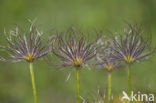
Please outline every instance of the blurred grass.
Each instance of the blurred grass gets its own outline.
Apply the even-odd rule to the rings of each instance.
[[[37,18],[36,24],[46,32],[45,36],[51,35],[53,31],[52,30],[58,31],[62,31],[66,29],[71,26],[74,26],[81,29],[85,31],[100,30],[107,31],[105,30],[110,30],[113,32],[118,31],[122,31],[125,24],[124,23],[125,20],[131,23],[137,23],[141,22],[147,25],[150,25],[153,36],[153,44],[156,44],[156,28],[156,1],[154,0],[89,0],[30,0],[0,0],[0,44],[4,44],[7,42],[2,38],[4,38],[3,31],[5,27],[7,31],[16,24],[22,25],[23,27],[27,27],[28,23],[26,19],[28,18],[33,20],[33,19]],[[53,67],[48,67],[44,61],[41,60],[34,63],[36,81],[39,100],[39,103],[74,103],[76,99],[75,90],[76,90],[75,79],[75,74],[74,69],[72,73],[71,78],[68,82],[65,82],[69,72],[69,69],[65,70],[57,70]],[[6,63],[0,62],[0,103],[33,103],[33,97],[28,64],[24,62],[20,63]],[[135,90],[156,92],[156,71],[155,66],[156,68],[155,60],[156,62],[156,57],[152,57],[151,60],[154,62],[144,62],[133,65],[132,70],[133,87]],[[85,69],[81,71],[80,77],[81,83],[81,94],[84,98],[88,98],[93,95],[96,94],[98,87],[103,88],[105,91],[107,87],[107,72],[99,70],[95,70],[95,68],[91,68],[94,70],[89,70]],[[120,69],[113,72],[112,78],[113,94],[118,94],[127,89],[127,69]],[[92,35],[90,36],[93,40]]]

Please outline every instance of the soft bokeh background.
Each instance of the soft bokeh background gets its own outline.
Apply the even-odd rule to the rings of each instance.
[[[18,24],[23,27],[27,27],[28,23],[26,19],[33,19],[38,18],[36,23],[41,29],[45,31],[45,37],[52,34],[53,30],[57,31],[61,31],[71,26],[76,26],[74,27],[80,28],[86,31],[92,31],[93,29],[100,30],[110,30],[113,32],[118,31],[122,31],[125,25],[124,21],[127,21],[131,23],[138,23],[140,22],[150,26],[153,37],[153,44],[156,43],[156,1],[154,0],[0,0],[0,44],[6,44],[3,33],[4,29],[8,30],[14,26],[14,24]],[[65,82],[69,72],[69,70],[57,70],[53,67],[48,67],[45,61],[39,60],[34,63],[36,83],[37,87],[38,99],[39,103],[75,103],[76,98],[75,71],[73,70],[70,80],[67,82]],[[30,76],[29,71],[28,64],[24,62],[18,63],[8,63],[0,62],[0,103],[33,103],[33,97]],[[132,65],[132,73],[133,89],[137,91],[143,91],[143,93],[147,92],[151,93],[156,92],[156,57],[151,57],[152,62],[143,62],[136,64]],[[107,73],[104,71],[92,69],[94,70],[83,69],[80,75],[81,85],[81,96],[86,99],[95,98],[98,88],[101,88],[104,92],[107,88]],[[121,94],[123,90],[127,90],[127,69],[121,69],[113,72],[112,81],[112,90],[114,95]]]

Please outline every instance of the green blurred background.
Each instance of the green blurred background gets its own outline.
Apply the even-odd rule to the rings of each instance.
[[[53,30],[58,31],[62,31],[66,29],[71,26],[74,26],[83,30],[88,31],[92,31],[93,29],[100,30],[110,30],[113,32],[118,31],[122,31],[125,25],[124,21],[127,21],[131,23],[136,23],[140,22],[150,26],[153,37],[153,44],[155,43],[156,37],[156,0],[0,0],[0,44],[6,44],[3,33],[4,29],[8,30],[14,26],[14,24],[18,24],[23,27],[27,27],[28,23],[26,19],[33,19],[37,18],[36,24],[44,31],[46,37],[52,34]],[[75,71],[73,70],[69,81],[65,81],[69,73],[69,69],[63,70],[57,70],[53,67],[48,67],[45,61],[39,60],[34,63],[36,83],[37,86],[38,98],[39,103],[75,103],[76,98]],[[30,75],[29,71],[28,64],[24,62],[18,63],[8,63],[0,62],[0,103],[33,103],[33,96]],[[137,91],[149,92],[151,93],[156,92],[156,57],[152,57],[150,62],[147,61],[135,64],[132,67],[132,77],[133,89]],[[105,71],[99,70],[92,68],[94,70],[90,70],[86,69],[81,70],[80,79],[81,80],[80,87],[81,91],[81,96],[87,99],[95,98],[98,88],[100,88],[106,92],[107,86],[107,74]],[[114,95],[121,94],[123,90],[127,90],[127,69],[120,69],[113,72],[112,81],[112,90]],[[89,35],[90,37],[93,35]]]

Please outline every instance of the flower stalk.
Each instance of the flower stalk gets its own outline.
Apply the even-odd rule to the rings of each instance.
[[[129,92],[129,96],[131,96],[131,89],[132,91],[131,84],[131,74],[130,65],[128,65],[128,80]]]
[[[34,64],[30,63],[30,71],[32,82],[33,91],[34,95],[34,100],[35,102],[33,103],[37,103],[37,95],[35,83],[34,73],[33,69],[33,65]]]
[[[80,86],[79,73],[79,68],[77,68],[76,71],[76,75],[77,87],[77,103],[80,103]]]
[[[108,73],[108,103],[110,103],[111,99],[111,73]]]

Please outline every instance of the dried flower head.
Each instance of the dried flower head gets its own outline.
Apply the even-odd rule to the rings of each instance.
[[[112,58],[112,51],[108,51],[110,52],[102,52],[104,53],[100,55],[99,53],[98,56],[100,56],[96,58],[98,58],[98,60],[96,64],[97,65],[101,65],[102,69],[106,69],[108,72],[112,72],[114,69],[118,68],[120,64],[119,63],[116,59]]]
[[[7,46],[3,46],[0,48],[2,48],[9,54],[9,58],[0,58],[4,61],[8,61],[15,62],[24,61],[24,60],[28,62],[33,62],[33,61],[38,59],[42,57],[48,53],[49,51],[48,44],[46,43],[42,45],[43,40],[42,35],[42,33],[35,27],[33,23],[31,23],[30,27],[28,32],[24,31],[19,28],[19,26],[17,26],[15,30],[10,30],[10,32],[8,36],[5,31],[4,33],[6,37],[6,41],[7,39],[8,44]]]
[[[109,38],[105,36],[104,35],[104,40],[101,39],[99,43],[98,41],[98,44],[100,48],[100,49],[96,56],[97,62],[96,61],[95,65],[100,65],[102,69],[106,69],[108,72],[112,72],[112,71],[120,66],[119,61],[112,57],[114,56],[112,55],[114,52],[110,47],[111,42]]]
[[[131,64],[137,61],[139,61],[143,60],[152,55],[155,51],[155,49],[150,50],[151,44],[151,35],[149,34],[146,35],[148,37],[145,37],[145,31],[140,27],[137,25],[129,25],[129,28],[125,30],[124,35],[120,35],[120,38],[115,37],[113,40],[113,43],[112,48],[114,52],[113,54],[113,58],[114,58],[120,61],[124,61],[128,64]]]
[[[88,43],[87,42],[84,36],[77,32],[73,30],[69,31],[71,32],[68,31],[66,37],[67,38],[63,38],[63,36],[62,35],[58,35],[56,42],[55,48],[53,48],[53,51],[56,56],[60,58],[62,62],[62,66],[64,67],[68,66],[72,66],[78,68],[79,68],[88,63],[88,61],[95,57],[97,52],[96,42]],[[80,39],[79,37],[80,35]]]

